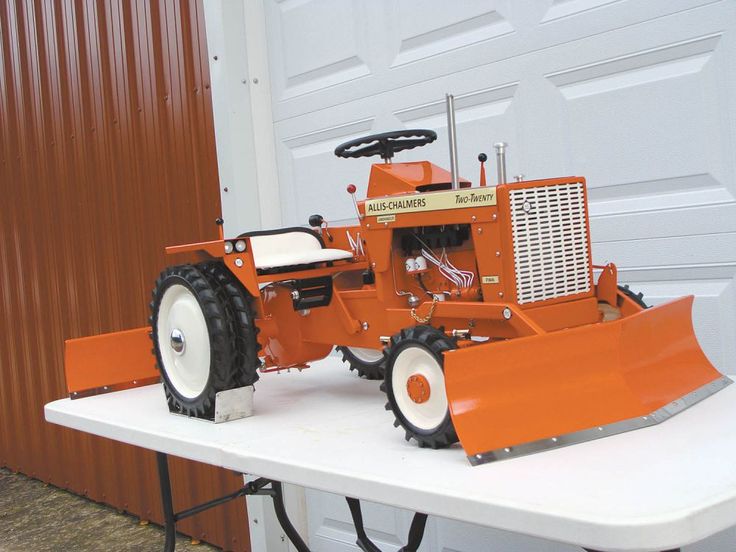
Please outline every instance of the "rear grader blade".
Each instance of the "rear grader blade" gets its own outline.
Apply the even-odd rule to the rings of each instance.
[[[65,344],[65,369],[68,393],[72,399],[151,384],[159,381],[159,373],[155,365],[155,360],[151,352],[150,326],[136,329],[67,340]]]
[[[501,342],[496,342],[445,352],[446,388],[454,426],[471,463],[479,464],[589,440],[659,423],[730,384],[731,380],[719,373],[706,358],[695,337],[690,315],[693,300],[690,296],[613,321]]]

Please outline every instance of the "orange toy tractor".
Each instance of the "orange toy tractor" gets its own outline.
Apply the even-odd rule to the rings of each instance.
[[[195,252],[205,257],[203,263],[169,267],[161,273],[153,292],[151,327],[116,335],[122,361],[115,367],[105,346],[105,362],[91,354],[95,338],[71,341],[66,349],[69,386],[74,395],[144,383],[152,375],[148,331],[171,409],[190,416],[211,416],[217,392],[254,384],[260,373],[287,368],[301,368],[328,355],[336,345],[351,368],[369,379],[379,379],[398,426],[421,446],[444,447],[460,441],[473,465],[599,437],[657,423],[731,383],[710,364],[697,343],[690,317],[692,296],[648,309],[640,295],[618,285],[615,265],[597,266],[592,263],[585,179],[578,176],[506,183],[503,144],[497,145],[498,186],[486,186],[481,165],[481,186],[457,178],[453,112],[449,110],[451,173],[428,162],[392,163],[394,153],[428,144],[437,138],[431,130],[407,130],[374,135],[344,143],[334,151],[340,158],[380,156],[384,162],[372,165],[366,200],[355,201],[355,186],[348,187],[357,211],[357,225],[332,228],[318,214],[310,218],[310,226],[244,233],[237,237],[167,248],[168,253]],[[139,372],[134,374],[130,354],[139,354]]]

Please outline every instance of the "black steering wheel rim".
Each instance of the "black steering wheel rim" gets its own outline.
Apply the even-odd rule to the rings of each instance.
[[[335,155],[342,158],[357,158],[378,155],[387,162],[395,153],[424,146],[435,141],[437,136],[434,131],[427,129],[404,129],[389,132],[374,134],[351,140],[338,145],[334,151]]]

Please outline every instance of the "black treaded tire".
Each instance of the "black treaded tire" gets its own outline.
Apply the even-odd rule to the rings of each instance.
[[[646,304],[643,299],[644,296],[642,292],[634,293],[630,288],[628,284],[623,285],[619,285],[618,288],[623,294],[640,306],[645,309],[649,308],[649,305]]]
[[[398,404],[393,384],[393,374],[396,362],[404,350],[410,347],[421,347],[433,355],[444,373],[444,358],[442,354],[446,351],[456,349],[456,340],[449,337],[440,329],[425,325],[421,325],[405,329],[391,337],[389,345],[384,351],[386,358],[385,378],[380,388],[386,393],[388,401],[384,408],[392,411],[395,417],[394,427],[401,426],[405,431],[405,440],[415,439],[420,447],[441,448],[448,447],[459,440],[452,422],[448,408],[442,421],[430,429],[419,428],[408,420]]]
[[[231,329],[234,324],[207,276],[196,266],[188,264],[169,267],[164,270],[156,281],[151,304],[151,336],[158,367],[161,374],[167,399],[172,410],[188,416],[210,418],[214,415],[215,397],[217,392],[235,387],[232,366],[236,354]],[[196,299],[206,323],[210,350],[210,363],[206,385],[198,395],[190,398],[179,392],[172,383],[164,364],[159,346],[158,323],[162,298],[167,290],[175,284],[182,285],[189,290]]]
[[[257,338],[259,330],[253,321],[255,317],[252,305],[252,297],[222,261],[208,261],[197,266],[205,274],[221,302],[225,306],[231,326],[230,332],[234,340],[235,355],[233,359],[232,370],[235,381],[235,387],[240,387],[252,385],[259,379],[258,369],[260,365],[258,354],[260,347]]]
[[[380,380],[384,378],[385,372],[385,356],[381,356],[379,361],[370,363],[357,357],[349,347],[345,346],[337,346],[336,349],[342,353],[342,361],[348,363],[350,371],[356,371],[359,377],[365,378],[369,380]]]

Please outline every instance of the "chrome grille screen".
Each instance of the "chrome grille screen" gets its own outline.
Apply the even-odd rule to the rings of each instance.
[[[515,189],[510,191],[510,206],[515,265],[517,300],[519,304],[531,303],[590,291],[591,287],[584,189],[582,182]]]

